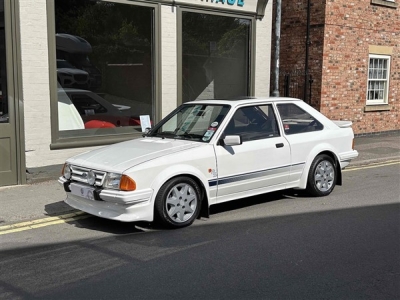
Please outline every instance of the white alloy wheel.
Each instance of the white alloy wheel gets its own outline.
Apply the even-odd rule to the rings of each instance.
[[[156,220],[160,221],[165,225],[176,228],[188,226],[188,225],[192,224],[199,214],[201,205],[201,191],[197,183],[192,178],[184,176],[180,176],[171,179],[162,186],[157,194],[155,201],[155,216]]]
[[[335,174],[334,166],[328,161],[327,160],[323,160],[316,166],[314,175],[314,179],[316,187],[322,192],[327,192],[332,186],[334,184]]]
[[[325,196],[330,194],[334,188],[336,184],[337,176],[336,167],[334,161],[330,156],[323,154],[324,155],[319,155],[315,158],[310,167],[308,178],[307,191],[311,194],[315,196]]]
[[[174,221],[178,223],[182,223],[192,218],[196,210],[198,203],[198,198],[195,191],[193,187],[186,183],[179,183],[172,188],[168,193],[165,203],[165,208],[169,217]]]

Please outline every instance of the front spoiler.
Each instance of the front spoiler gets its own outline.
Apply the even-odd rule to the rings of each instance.
[[[151,201],[153,190],[149,189],[140,191],[128,192],[114,190],[100,189],[94,189],[93,194],[93,199],[88,199],[79,195],[75,194],[71,192],[71,184],[77,187],[87,188],[87,185],[71,182],[63,177],[60,177],[58,181],[65,189],[67,196],[64,202],[72,207],[99,217],[125,222],[142,221],[153,221],[154,215],[154,209]]]

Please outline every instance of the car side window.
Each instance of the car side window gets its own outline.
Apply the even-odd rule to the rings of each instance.
[[[243,142],[262,139],[275,137],[280,136],[279,130],[277,124],[276,117],[272,105],[268,104],[270,105],[252,106],[244,107],[237,110],[225,129],[225,135],[240,135]]]
[[[323,129],[323,125],[311,115],[302,109],[298,106],[292,103],[288,103],[286,104],[277,104],[278,110],[281,117],[282,122],[285,134],[289,135],[291,134],[295,134],[308,132],[321,130]]]

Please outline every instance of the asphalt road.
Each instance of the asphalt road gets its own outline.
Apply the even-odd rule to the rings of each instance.
[[[126,224],[92,217],[68,223],[8,234],[0,236],[0,299],[285,299],[400,299],[400,164],[351,170],[344,173],[344,186],[336,188],[330,196],[321,198],[312,198],[294,191],[268,194],[213,207],[210,219],[198,220],[190,227],[178,230],[161,230],[145,224]]]

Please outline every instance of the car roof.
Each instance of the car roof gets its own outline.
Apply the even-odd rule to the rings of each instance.
[[[295,98],[285,97],[267,97],[263,98],[247,97],[241,97],[243,98],[223,99],[201,99],[188,102],[184,103],[185,104],[200,104],[200,103],[225,105],[236,106],[244,105],[249,104],[254,104],[270,102],[274,102],[295,101],[303,101],[303,100]]]
[[[85,94],[89,93],[93,93],[92,91],[80,89],[74,88],[58,88],[58,92],[62,92],[75,93],[81,93]]]

